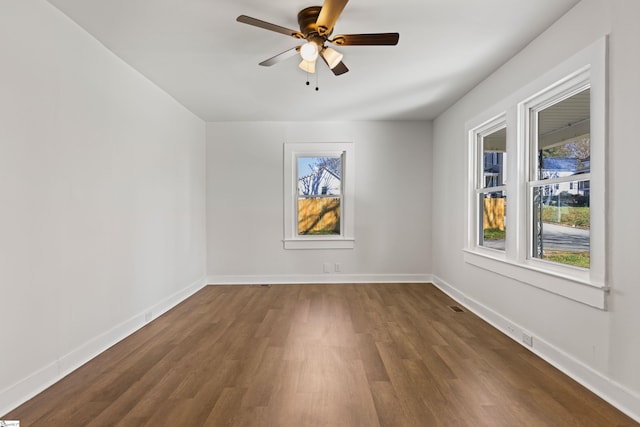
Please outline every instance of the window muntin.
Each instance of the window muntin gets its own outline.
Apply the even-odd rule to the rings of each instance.
[[[531,190],[529,198],[531,213],[530,234],[531,248],[530,257],[574,267],[589,269],[590,265],[590,209],[591,116],[590,89],[588,83],[578,82],[577,87],[570,87],[566,90],[546,99],[542,105],[530,109],[531,118],[530,167],[531,172],[529,184]]]

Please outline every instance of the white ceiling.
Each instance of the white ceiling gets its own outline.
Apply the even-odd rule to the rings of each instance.
[[[306,86],[306,73],[298,68],[298,58],[292,58],[271,67],[258,66],[259,62],[297,45],[299,41],[284,35],[236,22],[236,16],[243,14],[297,30],[297,12],[303,8],[321,4],[321,0],[283,0],[270,2],[250,0],[48,0],[119,56],[201,118],[208,121],[387,120],[417,120],[434,118],[521,49],[580,0],[350,0],[336,24],[334,34],[400,32],[398,46],[343,46],[336,49],[343,53],[349,72],[336,78],[322,63],[318,68],[319,91],[315,92],[315,76],[311,75],[311,86]]]

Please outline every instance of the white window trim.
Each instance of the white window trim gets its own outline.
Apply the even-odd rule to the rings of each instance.
[[[591,191],[590,200],[591,212],[590,244],[591,260],[589,269],[577,268],[534,258],[530,256],[530,251],[533,244],[533,237],[531,231],[533,224],[533,207],[531,203],[533,189],[541,185],[551,185],[555,183],[587,179],[591,182],[599,182],[604,181],[604,152],[600,153],[598,149],[604,147],[605,135],[594,133],[593,129],[600,120],[592,115],[598,101],[592,94],[591,147],[592,152],[591,163],[591,172],[577,177],[573,176],[561,178],[541,180],[532,178],[536,171],[535,163],[532,159],[534,155],[533,151],[537,149],[535,130],[536,125],[532,118],[531,112],[539,111],[561,100],[591,87],[591,67],[587,66],[567,77],[553,86],[537,94],[518,105],[519,113],[522,120],[521,135],[526,147],[523,168],[527,167],[526,190],[526,240],[527,250],[521,255],[524,263],[542,269],[547,269],[558,274],[573,277],[589,285],[604,286],[604,256],[599,255],[598,251],[605,247],[604,236],[604,190],[601,195]]]
[[[351,249],[355,247],[354,228],[355,165],[354,152],[354,144],[349,142],[343,143],[284,143],[284,249]],[[343,167],[341,179],[342,191],[342,200],[340,208],[341,232],[340,236],[303,236],[297,234],[297,202],[298,196],[297,157],[335,157],[342,156],[343,160]]]
[[[605,253],[606,244],[605,173],[606,158],[607,100],[607,38],[604,37],[491,108],[483,114],[467,123],[469,135],[468,154],[469,164],[468,186],[469,190],[464,253],[465,262],[530,285],[602,310],[607,310],[606,262]],[[591,260],[589,270],[531,258],[529,252],[531,237],[529,231],[531,216],[529,200],[531,188],[529,162],[530,149],[526,144],[529,138],[529,109],[544,97],[548,99],[550,94],[578,87],[580,77],[587,78],[591,89],[591,148],[592,154],[590,178],[591,192],[591,225],[590,242]],[[505,252],[477,246],[474,240],[477,227],[472,221],[477,221],[475,182],[477,133],[504,115],[507,122],[507,165],[509,179],[506,184],[507,189],[509,225],[507,229]]]
[[[471,207],[471,211],[468,216],[467,233],[468,238],[467,247],[504,260],[508,245],[508,238],[509,232],[507,231],[507,238],[505,244],[505,250],[493,249],[479,244],[480,228],[480,219],[477,217],[480,210],[480,194],[492,192],[497,192],[504,191],[509,198],[507,182],[500,186],[487,188],[483,186],[483,172],[482,168],[484,151],[483,146],[479,143],[479,139],[498,131],[507,128],[507,121],[505,112],[500,115],[487,121],[483,124],[469,132],[469,149],[471,154],[469,169],[472,173],[469,187],[471,190],[471,200],[469,203]],[[507,162],[509,162],[509,155],[507,155]],[[507,139],[509,136],[509,132],[507,132]]]

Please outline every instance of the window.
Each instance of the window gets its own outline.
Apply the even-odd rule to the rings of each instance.
[[[353,144],[347,143],[285,143],[284,164],[285,168],[284,175],[284,216],[285,220],[284,241],[284,249],[305,249],[354,248],[353,229]]]
[[[339,236],[341,232],[341,217],[340,212],[342,204],[342,155],[327,157],[313,157],[301,156],[297,157],[297,206],[296,210],[297,216],[297,236],[308,235],[328,235]]]
[[[506,124],[504,115],[491,121],[474,132],[473,137],[475,147],[475,197],[477,217],[477,230],[475,242],[477,246],[504,251],[506,240],[506,163],[507,158],[506,147]]]
[[[605,260],[605,195],[606,99],[606,39],[602,39],[569,59],[467,124],[469,136],[469,194],[465,261],[469,263],[548,291],[602,309],[606,309]],[[507,210],[507,195],[510,202]]]
[[[576,86],[556,94],[552,91],[541,95],[536,101],[543,103],[539,106],[527,106],[530,116],[529,146],[530,150],[530,175],[528,185],[531,189],[529,199],[531,215],[530,231],[531,257],[561,264],[582,268],[590,268],[590,194],[588,190],[590,179],[590,163],[591,155],[590,146],[590,89],[588,80],[579,77],[575,80]]]

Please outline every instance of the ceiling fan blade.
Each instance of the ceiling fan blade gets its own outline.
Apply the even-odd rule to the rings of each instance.
[[[381,45],[397,45],[399,38],[399,33],[375,33],[371,34],[353,34],[341,35],[335,36],[330,42],[340,46],[356,46],[358,45],[363,46],[370,45],[368,46]]]
[[[341,75],[349,71],[349,70],[343,62],[340,62],[339,64],[332,69],[332,72],[337,76]]]
[[[294,47],[272,57],[258,64],[264,66],[271,66],[282,61],[297,55],[299,47]]]
[[[299,38],[305,38],[300,32],[284,27],[264,21],[244,15],[237,16],[237,21],[243,23],[265,29],[287,35],[292,37]]]
[[[316,22],[319,35],[326,35],[330,34],[337,20],[342,12],[348,1],[349,0],[325,0],[319,14]]]

